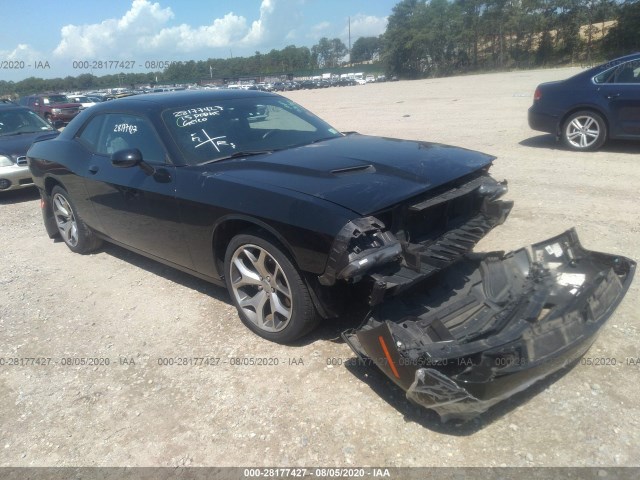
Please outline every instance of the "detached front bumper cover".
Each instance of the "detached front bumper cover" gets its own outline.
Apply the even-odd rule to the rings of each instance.
[[[635,262],[624,257],[589,251],[581,246],[574,229],[546,241],[505,254],[501,252],[466,255],[464,259],[414,287],[410,292],[399,296],[378,306],[360,328],[342,335],[359,357],[372,360],[385,374],[406,391],[407,397],[415,403],[436,411],[444,421],[451,419],[469,419],[568,365],[583,355],[595,339],[599,330],[626,294],[635,272]]]

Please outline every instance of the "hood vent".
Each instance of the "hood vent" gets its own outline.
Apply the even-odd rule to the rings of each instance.
[[[26,156],[20,156],[18,157],[16,162],[18,166],[26,166],[28,165],[27,158]]]
[[[355,166],[337,169],[331,171],[332,174],[341,176],[346,175],[358,173],[373,173],[376,171],[374,165],[359,165]]]

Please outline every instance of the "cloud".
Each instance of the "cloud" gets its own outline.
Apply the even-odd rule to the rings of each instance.
[[[256,47],[296,37],[291,25],[296,25],[300,14],[297,6],[301,0],[262,0],[258,19],[249,24],[246,18],[230,12],[207,25],[195,26],[184,24],[170,26],[174,14],[170,7],[162,8],[159,3],[153,3],[149,0],[133,0],[131,7],[120,19],[108,19],[96,24],[86,25],[66,25],[61,30],[62,39],[54,51],[54,56],[78,59],[91,59],[103,57],[108,51],[110,58],[135,58],[142,54],[161,53],[166,56],[170,54],[196,52],[205,49],[234,46],[245,47]]]
[[[150,37],[137,40],[141,50],[161,51],[165,52],[173,50],[180,52],[191,52],[207,47],[212,48],[228,46],[243,39],[247,31],[246,18],[228,12],[223,18],[214,20],[211,25],[194,27],[184,24],[178,26],[161,29],[158,33]]]
[[[360,14],[351,17],[351,37],[356,39],[360,37],[365,37],[378,36],[386,31],[388,21],[388,17],[379,17]],[[346,26],[342,33],[342,36],[348,36],[348,26]]]
[[[43,56],[40,52],[34,49],[28,44],[19,44],[12,50],[0,50],[0,57],[9,61],[15,60],[20,61],[28,62],[29,63],[37,60],[41,60]]]
[[[322,37],[327,36],[331,30],[332,26],[330,22],[324,21],[312,26],[307,36],[309,38],[313,40],[318,40]]]
[[[152,3],[147,0],[133,0],[130,10],[120,19],[108,19],[97,24],[83,25],[79,26],[70,24],[62,27],[61,32],[62,39],[53,52],[55,56],[79,59],[89,59],[101,57],[107,52],[117,58],[131,57],[134,49],[144,47],[149,39],[169,21],[175,16],[170,8],[161,8],[158,3]]]

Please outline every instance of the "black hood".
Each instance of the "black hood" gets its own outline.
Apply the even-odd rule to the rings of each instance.
[[[17,135],[10,135],[0,136],[0,155],[5,155],[9,156],[14,160],[18,157],[25,156],[30,146],[36,141],[50,139],[55,137],[60,133],[54,130],[52,131],[40,131],[32,133],[25,133]]]
[[[367,215],[488,166],[495,157],[461,148],[431,143],[366,136],[354,134],[305,146],[285,150],[259,157],[249,157],[224,163],[224,175],[241,178],[246,181],[277,186],[321,198],[347,208],[361,215]]]

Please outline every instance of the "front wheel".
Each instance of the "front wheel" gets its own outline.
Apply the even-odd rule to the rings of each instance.
[[[55,186],[51,192],[53,214],[59,234],[67,246],[75,253],[88,253],[96,249],[101,245],[101,241],[85,223],[79,216],[72,200],[67,191],[59,186]]]
[[[317,323],[318,317],[308,289],[300,274],[286,255],[271,241],[256,235],[242,234],[234,237],[228,245],[225,257],[225,278],[227,287],[241,319],[246,326],[261,337],[279,343],[286,343],[294,341],[310,331]]]
[[[569,149],[580,151],[589,151],[599,149],[604,143],[607,136],[607,129],[606,124],[600,115],[591,111],[579,111],[568,117],[564,124],[562,131],[562,141]]]

